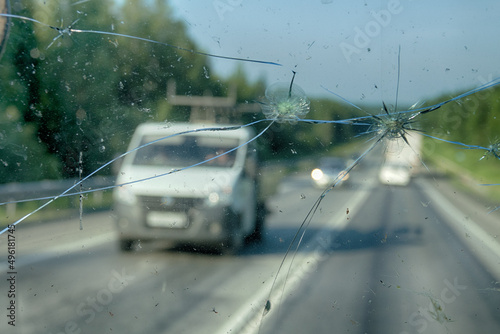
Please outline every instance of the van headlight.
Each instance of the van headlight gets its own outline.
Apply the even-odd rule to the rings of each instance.
[[[210,206],[214,206],[218,204],[220,199],[220,197],[218,193],[217,192],[213,192],[209,194],[208,199],[208,203]]]
[[[208,196],[205,202],[207,206],[212,207],[220,205],[228,205],[231,201],[231,190],[224,189],[223,191],[219,192],[211,192]]]

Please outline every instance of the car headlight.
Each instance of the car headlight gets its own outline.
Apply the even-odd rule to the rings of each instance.
[[[346,172],[348,171],[343,170],[345,171],[341,171],[338,175],[338,179],[344,181],[346,181],[349,177],[349,173]]]
[[[323,176],[324,174],[322,170],[318,168],[316,168],[311,172],[311,176],[313,180],[319,180],[324,177]]]

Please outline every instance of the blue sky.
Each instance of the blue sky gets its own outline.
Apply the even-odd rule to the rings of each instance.
[[[401,47],[401,74],[399,96],[401,103],[412,104],[419,100],[428,100],[445,93],[452,94],[458,91],[478,86],[485,80],[500,77],[500,18],[500,1],[492,0],[475,1],[445,0],[436,1],[420,0],[388,0],[364,1],[354,0],[268,1],[246,0],[170,0],[171,4],[178,18],[184,20],[189,28],[189,32],[203,51],[228,56],[243,57],[280,62],[283,67],[255,64],[245,64],[245,70],[251,78],[265,77],[269,84],[279,81],[289,82],[292,68],[297,71],[296,82],[311,96],[326,95],[322,85],[356,104],[366,102],[381,102],[394,103],[396,92],[398,48]],[[212,59],[212,66],[217,73],[224,75],[233,72],[238,62]]]

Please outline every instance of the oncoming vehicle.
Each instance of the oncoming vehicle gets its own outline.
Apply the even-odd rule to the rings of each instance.
[[[325,157],[320,159],[319,166],[311,171],[311,176],[314,186],[318,188],[323,188],[336,182],[338,187],[349,179],[349,175],[346,171],[346,163],[343,158],[335,157]]]
[[[402,186],[406,186],[410,183],[411,177],[411,172],[410,167],[407,163],[401,162],[396,162],[386,162],[381,168],[379,175],[379,179],[382,184],[391,185]]]
[[[125,157],[117,178],[117,184],[127,184],[116,188],[113,194],[120,248],[124,251],[130,251],[136,241],[164,241],[170,244],[184,244],[214,247],[223,252],[233,252],[240,248],[246,238],[260,239],[263,221],[257,218],[258,201],[257,168],[257,160],[253,142],[231,151],[253,137],[253,131],[249,128],[226,131],[202,131],[161,139],[181,132],[207,127],[221,127],[221,125],[201,125],[181,123],[169,126],[164,123],[147,123],[138,126],[131,140],[129,150],[154,141],[158,141],[134,151]],[[179,169],[184,170],[166,175],[155,177]],[[129,183],[143,178],[148,180],[134,183]]]

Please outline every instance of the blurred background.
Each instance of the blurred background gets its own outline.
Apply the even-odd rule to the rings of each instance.
[[[109,331],[174,333],[209,332],[256,332],[266,299],[285,307],[263,332],[340,332],[445,333],[498,332],[498,219],[500,199],[499,171],[500,87],[493,87],[447,104],[431,113],[419,115],[411,124],[411,141],[382,142],[365,155],[374,141],[373,115],[389,113],[437,104],[500,77],[499,2],[494,0],[470,1],[391,0],[315,1],[180,0],[60,1],[42,0],[0,1],[0,12],[19,16],[0,18],[0,227],[29,215],[48,200],[30,200],[39,197],[52,198],[126,151],[136,126],[145,122],[209,124],[245,124],[264,119],[261,109],[267,87],[277,82],[289,85],[295,70],[294,84],[303,89],[312,103],[307,119],[332,121],[363,117],[362,125],[305,122],[274,124],[257,139],[258,176],[266,228],[262,242],[249,244],[233,257],[184,248],[153,248],[140,241],[129,255],[118,250],[111,190],[61,198],[18,224],[18,319],[24,333],[95,332]],[[113,187],[122,162],[119,158],[74,190]],[[308,229],[291,270],[277,271],[302,222]],[[319,202],[324,190],[340,176],[345,178]],[[258,133],[266,128],[268,121],[251,126]],[[0,268],[6,269],[7,253],[2,250]],[[285,291],[283,300],[271,291]],[[1,321],[2,332],[13,329]],[[359,164],[350,171],[350,167],[360,157]],[[4,279],[2,294],[8,288]]]

